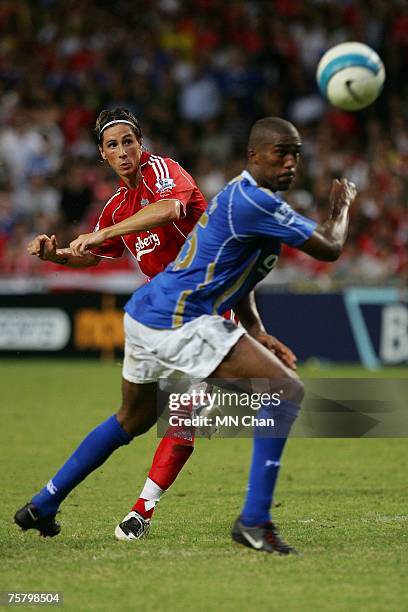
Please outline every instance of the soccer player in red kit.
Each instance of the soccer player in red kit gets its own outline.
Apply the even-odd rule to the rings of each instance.
[[[41,259],[72,267],[85,267],[97,265],[103,257],[120,258],[127,248],[137,260],[141,271],[150,278],[162,271],[175,258],[190,232],[207,206],[203,196],[191,176],[174,160],[154,155],[142,150],[142,133],[137,119],[127,109],[119,108],[101,112],[96,122],[95,133],[101,156],[121,178],[118,189],[104,207],[94,232],[80,236],[70,244],[70,248],[58,248],[55,236],[39,235],[28,246],[29,252]],[[115,530],[116,537],[127,540],[140,538],[147,534],[155,505],[162,495],[171,485],[193,451],[194,441],[194,430],[188,431],[182,436],[170,428],[158,446],[144,487],[131,512]],[[36,528],[44,535],[58,535],[60,528],[55,520],[50,518],[62,500],[54,490],[51,480],[36,497],[16,515],[16,522],[24,528]],[[294,364],[294,356],[286,347],[265,333],[265,344],[285,361]],[[37,510],[37,505],[41,507],[41,513]]]
[[[121,177],[119,189],[105,205],[95,229],[104,242],[99,246],[94,246],[87,249],[93,254],[99,257],[119,258],[127,248],[137,260],[141,270],[147,277],[151,278],[164,269],[168,263],[174,260],[188,235],[207,205],[202,194],[190,175],[174,160],[153,155],[145,151],[141,151],[137,175],[130,182],[130,188]],[[114,123],[107,132],[105,138],[108,152],[102,151],[103,158],[110,161],[111,148],[117,148],[115,131],[124,131],[129,127],[125,123]],[[121,231],[126,231],[133,221],[132,216],[144,209],[150,228],[136,233],[122,235]],[[130,161],[120,161],[119,170],[133,169]],[[156,224],[150,204],[155,203],[160,218]],[[89,238],[90,242],[97,243],[97,237],[93,232]],[[128,220],[122,227],[120,221]],[[81,243],[86,238],[81,236]],[[164,225],[160,222],[163,217]],[[106,229],[105,233],[100,231]]]
[[[138,173],[135,177],[131,161],[124,155],[117,171],[121,179],[119,188],[105,206],[93,233],[79,236],[70,246],[72,252],[86,255],[90,253],[98,257],[121,257],[126,247],[135,257],[142,271],[147,277],[152,278],[174,260],[188,235],[207,205],[205,200],[191,176],[175,160],[159,157],[142,150],[140,157]],[[171,485],[193,451],[194,441],[194,429],[185,427],[181,433],[170,427],[157,449],[142,493],[132,508],[132,530],[125,534],[121,530],[116,534],[130,540],[147,534],[155,505],[163,494]],[[127,126],[115,113],[100,114],[97,124],[96,134],[102,157],[116,170],[112,160],[117,146],[117,131],[126,136]],[[170,218],[165,217],[165,225],[156,224],[151,203],[158,207],[157,214],[162,214],[162,207],[169,206]],[[139,221],[143,214],[150,229],[141,231],[134,221]],[[130,177],[136,188],[128,188],[122,175],[124,169]],[[138,233],[122,233],[139,229]],[[141,140],[140,130],[136,137]]]

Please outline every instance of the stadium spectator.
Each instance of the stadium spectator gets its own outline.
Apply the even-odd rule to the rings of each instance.
[[[180,97],[180,116],[183,121],[200,122],[204,122],[220,115],[222,106],[220,91],[214,78],[205,64],[198,62],[193,68],[192,75],[182,86]]]
[[[68,160],[63,171],[60,192],[59,209],[61,218],[60,221],[60,239],[64,244],[68,244],[81,230],[81,224],[84,220],[92,204],[92,199],[93,195],[91,186],[88,184],[87,171],[87,167],[84,159],[75,159],[73,160]]]

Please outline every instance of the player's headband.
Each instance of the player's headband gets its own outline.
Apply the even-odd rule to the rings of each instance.
[[[118,120],[113,120],[107,123],[101,128],[99,132],[99,136],[101,136],[103,132],[106,128],[119,123],[123,123],[127,124],[131,126],[139,131],[137,126],[133,123],[130,121],[122,119],[116,119]]]

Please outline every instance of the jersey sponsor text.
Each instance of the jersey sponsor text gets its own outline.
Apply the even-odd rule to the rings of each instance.
[[[159,236],[155,233],[149,232],[148,236],[142,238],[138,235],[135,242],[136,256],[138,261],[140,261],[141,257],[146,254],[152,252],[155,248],[161,244]]]

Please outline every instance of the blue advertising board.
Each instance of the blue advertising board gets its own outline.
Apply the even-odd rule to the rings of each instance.
[[[374,369],[383,364],[394,365],[408,363],[408,309],[407,296],[395,288],[349,288],[340,293],[322,293],[312,294],[276,293],[264,290],[259,291],[257,295],[257,304],[266,328],[293,349],[301,362],[313,357],[333,362],[353,363],[358,362],[368,368]]]

